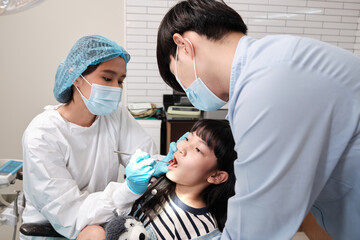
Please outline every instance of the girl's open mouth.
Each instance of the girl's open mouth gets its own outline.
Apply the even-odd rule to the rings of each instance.
[[[173,159],[172,159],[168,162],[169,164],[168,168],[170,169],[174,168],[178,168],[177,167],[178,164],[176,159],[174,155]]]

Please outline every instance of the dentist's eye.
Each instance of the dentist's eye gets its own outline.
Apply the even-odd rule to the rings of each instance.
[[[106,81],[113,81],[111,80],[113,79],[104,77],[102,78]]]
[[[120,86],[123,85],[124,82],[122,81],[118,81],[118,85]]]

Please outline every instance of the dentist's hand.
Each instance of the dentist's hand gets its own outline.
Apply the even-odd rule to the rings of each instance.
[[[151,160],[149,153],[143,152],[138,148],[132,156],[128,164],[125,169],[126,175],[126,181],[129,188],[136,194],[142,194],[146,191],[149,181],[155,170],[154,168],[155,162],[152,158]]]
[[[177,150],[177,143],[183,140],[188,136],[189,132],[186,132],[185,134],[178,139],[176,143],[175,142],[171,142],[169,147],[169,151],[167,155],[162,161],[164,161],[169,162],[172,158],[173,160],[173,155]],[[156,162],[155,169],[155,171],[153,175],[155,177],[159,177],[168,172],[168,163],[160,162]]]
[[[90,225],[86,226],[81,230],[76,239],[77,240],[101,240],[105,239],[105,232],[104,228],[98,225]]]

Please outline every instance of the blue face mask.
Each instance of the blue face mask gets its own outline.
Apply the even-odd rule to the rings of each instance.
[[[222,100],[218,97],[205,85],[201,79],[197,77],[195,59],[195,55],[194,50],[192,44],[188,39],[184,38],[185,40],[189,42],[192,48],[193,56],[193,61],[195,76],[195,80],[186,90],[184,87],[178,77],[177,71],[178,51],[178,47],[176,51],[175,73],[175,77],[178,82],[185,92],[190,101],[197,109],[205,111],[213,111],[217,110],[226,104],[226,102]]]
[[[97,84],[91,84],[81,75],[80,75],[91,87],[91,91],[89,99],[86,99],[77,87],[75,86],[82,98],[85,104],[90,112],[95,115],[107,115],[115,111],[118,107],[120,100],[121,102],[122,90],[120,87],[115,87],[105,86]]]

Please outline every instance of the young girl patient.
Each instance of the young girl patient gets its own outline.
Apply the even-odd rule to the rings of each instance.
[[[169,164],[167,173],[152,183],[143,196],[136,201],[130,214],[139,218],[145,225],[152,239],[199,239],[213,237],[220,233],[224,227],[227,215],[227,203],[229,198],[235,194],[234,190],[235,178],[233,168],[233,163],[237,156],[234,150],[234,142],[230,127],[227,123],[214,120],[199,120],[193,127],[185,139],[177,143],[177,150]]]

